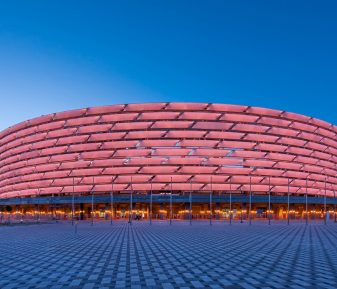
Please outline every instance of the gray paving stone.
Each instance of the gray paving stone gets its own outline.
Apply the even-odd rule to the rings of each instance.
[[[146,222],[134,222],[132,226],[123,221],[115,221],[113,225],[103,222],[96,222],[93,227],[88,223],[79,223],[77,235],[70,223],[47,224],[13,227],[0,227],[0,264],[2,269],[0,273],[0,288],[51,288],[55,289],[76,288],[96,289],[111,288],[225,288],[233,289],[247,288],[337,288],[337,224],[332,223],[326,226],[318,222],[306,226],[302,223],[293,223],[289,226],[281,222],[275,222],[270,226],[260,222],[253,222],[252,226],[236,223],[231,226],[223,222],[214,222],[211,228],[207,222],[193,222],[192,227],[186,222],[175,222],[171,227],[165,222],[153,222],[152,227]]]

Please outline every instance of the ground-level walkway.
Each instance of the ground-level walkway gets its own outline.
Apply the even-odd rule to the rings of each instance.
[[[0,226],[0,288],[180,288],[337,288],[337,223],[329,222],[327,226],[322,223],[292,223],[288,226],[283,222],[276,221],[269,225],[265,222],[256,222],[251,225],[236,223],[230,225],[224,222],[214,222],[211,227],[207,221],[192,222],[178,221],[170,225],[167,221],[163,222],[156,221],[151,225],[144,221],[134,221],[132,226],[125,221],[115,221],[111,226],[109,222],[99,222],[91,226],[90,222],[82,222],[75,226],[69,223],[5,226]]]

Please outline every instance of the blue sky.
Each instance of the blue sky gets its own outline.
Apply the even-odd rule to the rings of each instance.
[[[239,1],[199,1],[195,0],[145,1],[16,1],[0,1],[0,97],[1,103],[0,130],[26,119],[53,112],[76,108],[117,103],[163,101],[193,101],[244,104],[288,110],[320,118],[337,124],[337,11],[337,1]]]

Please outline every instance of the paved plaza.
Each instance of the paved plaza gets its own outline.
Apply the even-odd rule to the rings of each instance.
[[[270,226],[263,222],[255,222],[250,227],[247,223],[230,225],[224,222],[215,222],[210,227],[208,222],[194,222],[190,226],[188,222],[176,221],[170,226],[168,222],[153,222],[151,227],[147,221],[134,221],[131,226],[124,221],[115,221],[113,225],[108,222],[95,223],[93,227],[88,223],[78,223],[76,233],[74,228],[70,223],[6,226],[0,227],[0,288],[164,288],[337,288],[337,224],[330,222],[326,226],[322,223],[293,223],[288,226],[284,223],[274,222]]]

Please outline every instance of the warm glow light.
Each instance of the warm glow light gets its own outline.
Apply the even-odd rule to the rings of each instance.
[[[180,210],[178,213],[180,214],[189,213],[189,210]]]

